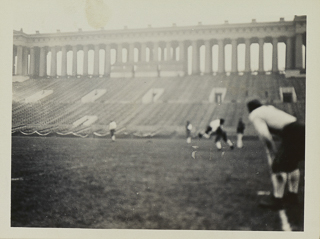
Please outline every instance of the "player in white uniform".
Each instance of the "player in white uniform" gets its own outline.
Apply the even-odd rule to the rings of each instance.
[[[210,135],[215,134],[216,134],[215,142],[217,149],[221,150],[222,147],[221,142],[221,138],[229,145],[232,150],[234,148],[233,144],[230,139],[227,138],[227,134],[226,133],[223,129],[224,119],[217,119],[212,121],[211,121],[205,132],[206,133],[200,133],[198,134],[199,138],[202,138],[202,136],[206,138],[210,138]]]
[[[112,119],[109,125],[109,128],[112,141],[114,142],[115,140],[115,132],[117,125],[115,121],[113,120]]]
[[[186,131],[187,143],[191,143],[191,136],[192,124],[188,121],[187,120],[186,127]]]
[[[298,166],[299,161],[304,160],[305,155],[305,125],[298,122],[295,117],[272,106],[262,105],[259,100],[252,100],[247,104],[249,112],[249,120],[253,123],[254,127],[257,132],[260,139],[264,143],[269,163],[271,167],[271,179],[273,186],[273,194],[266,200],[260,201],[260,206],[275,209],[280,209],[284,207],[284,203],[288,203],[292,205],[298,203],[298,188],[300,176],[300,172]],[[272,135],[272,134],[279,136],[281,140],[281,143],[277,151]],[[288,194],[284,196],[286,182],[288,182]]]

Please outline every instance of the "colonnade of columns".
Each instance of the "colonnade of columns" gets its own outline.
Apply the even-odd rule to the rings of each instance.
[[[286,63],[286,69],[303,69],[303,54],[302,47],[305,43],[303,34],[296,34],[296,37],[288,37],[284,39],[273,38],[239,39],[229,39],[186,41],[149,42],[122,44],[104,44],[76,46],[30,47],[30,48],[19,45],[14,45],[13,52],[13,74],[20,75],[27,75],[43,77],[47,76],[47,54],[51,51],[50,76],[54,77],[57,76],[57,53],[61,50],[61,59],[59,62],[61,70],[61,76],[67,76],[68,66],[69,62],[67,56],[68,52],[72,50],[72,67],[71,76],[77,76],[78,68],[81,67],[84,76],[88,75],[88,69],[89,59],[88,54],[89,50],[93,50],[93,75],[98,76],[100,72],[100,50],[103,49],[105,53],[104,62],[104,75],[109,76],[112,70],[111,59],[111,50],[114,49],[116,55],[114,65],[122,65],[132,66],[132,72],[135,66],[137,57],[139,63],[147,64],[157,64],[161,65],[161,62],[176,62],[181,63],[186,74],[189,58],[188,51],[188,47],[192,46],[192,75],[200,74],[200,47],[204,46],[205,50],[204,59],[204,74],[213,74],[212,66],[213,56],[212,49],[214,45],[218,45],[218,67],[217,74],[225,74],[225,48],[226,44],[231,44],[231,73],[238,74],[238,45],[245,43],[244,66],[244,72],[248,73],[251,72],[251,57],[250,47],[252,43],[258,43],[259,47],[259,57],[258,72],[264,74],[264,43],[272,43],[272,72],[278,72],[278,42],[284,42],[286,46],[286,51],[285,55]],[[83,50],[83,61],[81,66],[78,65],[78,51]],[[123,49],[127,50],[126,62],[123,61]],[[135,55],[138,51],[138,57]]]

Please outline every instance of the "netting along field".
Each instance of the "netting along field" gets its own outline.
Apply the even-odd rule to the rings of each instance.
[[[212,140],[195,140],[189,145],[182,139],[119,139],[113,143],[108,139],[95,139],[44,137],[12,137],[11,227],[86,228],[145,229],[241,230],[270,231],[282,230],[279,212],[259,208],[257,191],[271,191],[271,186],[267,162],[261,143],[257,140],[245,140],[243,149],[230,150],[225,144],[223,151],[216,151]],[[292,230],[303,231],[303,180],[301,180],[300,195],[301,207],[286,210]],[[304,178],[303,164],[300,177]],[[196,159],[191,158],[194,150]],[[196,150],[191,146],[199,146]]]

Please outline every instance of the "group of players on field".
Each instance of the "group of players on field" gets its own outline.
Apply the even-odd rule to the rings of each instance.
[[[273,193],[268,197],[261,200],[259,204],[262,207],[274,209],[280,209],[290,205],[296,205],[299,203],[298,196],[298,190],[300,177],[300,173],[298,165],[300,161],[305,161],[305,125],[297,121],[297,118],[289,114],[270,105],[263,105],[258,99],[248,101],[247,105],[249,113],[249,120],[253,125],[260,139],[264,144],[271,173],[271,179],[273,187]],[[215,144],[218,150],[221,150],[221,138],[229,145],[232,150],[234,148],[233,144],[227,135],[223,128],[224,123],[224,119],[216,119],[208,125],[204,132],[198,134],[198,138],[210,138],[210,136],[215,134]],[[245,126],[240,118],[237,128],[237,148],[243,148],[242,138]],[[277,148],[272,135],[278,136],[281,141],[280,146]],[[287,183],[288,185],[288,191],[285,195],[285,189]]]
[[[297,118],[289,114],[270,105],[263,105],[258,99],[248,101],[247,106],[249,113],[249,120],[253,125],[260,139],[264,145],[271,173],[271,179],[273,187],[273,192],[270,196],[260,201],[260,206],[277,210],[289,205],[296,205],[299,203],[298,196],[298,189],[300,177],[300,173],[298,165],[300,161],[304,161],[305,157],[305,125],[297,121]],[[221,118],[211,121],[204,132],[198,134],[198,138],[209,138],[215,134],[215,144],[218,150],[222,150],[221,139],[233,150],[234,146],[230,139],[228,139],[227,134],[223,127],[225,120]],[[242,139],[245,127],[245,125],[240,117],[237,127],[237,148],[243,148]],[[191,137],[192,125],[188,120],[186,125],[187,143],[191,143]],[[115,141],[116,122],[111,121],[109,127],[112,141]],[[272,135],[278,136],[281,141],[280,146],[277,148]],[[285,195],[285,189],[287,183],[288,185],[288,191]]]

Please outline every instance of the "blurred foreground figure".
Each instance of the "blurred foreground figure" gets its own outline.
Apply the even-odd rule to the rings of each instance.
[[[221,142],[221,138],[228,144],[231,149],[235,148],[234,147],[233,144],[230,139],[227,138],[227,134],[226,133],[223,129],[224,119],[217,119],[213,121],[212,120],[204,133],[200,133],[198,134],[199,138],[205,137],[206,138],[210,138],[210,136],[215,134],[216,135],[215,142],[217,149],[221,150],[222,147]]]
[[[115,121],[113,120],[112,120],[109,125],[109,127],[111,138],[114,143],[115,140],[115,134],[116,128],[117,126]]]
[[[242,120],[242,118],[240,118],[238,122],[237,129],[237,146],[238,148],[242,148],[243,146],[243,142],[242,140],[244,132],[245,126],[245,125]]]
[[[268,199],[260,201],[260,206],[275,209],[282,209],[285,204],[292,205],[298,204],[298,189],[300,176],[300,172],[298,168],[298,163],[305,159],[305,124],[297,122],[297,118],[272,106],[262,105],[259,100],[252,100],[247,103],[249,114],[249,120],[253,123],[254,127],[257,132],[260,139],[264,144],[268,159],[268,162],[271,168],[271,179],[273,186],[273,193]],[[277,150],[271,134],[278,136],[281,140],[281,144]],[[288,194],[284,195],[285,187],[288,181]]]
[[[186,131],[187,143],[191,143],[191,136],[192,124],[188,121],[187,120],[186,127]]]

